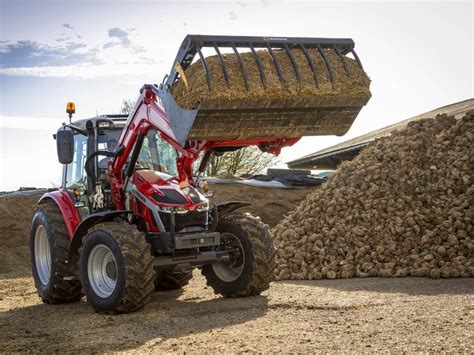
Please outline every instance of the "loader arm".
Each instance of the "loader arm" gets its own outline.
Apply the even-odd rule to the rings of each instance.
[[[118,209],[124,209],[123,195],[128,179],[133,171],[134,155],[138,155],[140,148],[140,140],[153,128],[160,132],[161,137],[176,149],[180,153],[177,162],[178,174],[177,178],[179,182],[186,180],[193,186],[194,182],[191,168],[193,163],[198,157],[201,151],[230,147],[259,146],[262,150],[278,155],[283,147],[292,145],[297,142],[299,138],[282,139],[276,138],[256,138],[241,140],[196,141],[188,140],[181,144],[176,136],[179,135],[179,128],[172,126],[164,110],[158,103],[158,98],[161,93],[158,87],[154,85],[144,85],[141,89],[135,106],[129,115],[126,124],[120,137],[116,152],[119,152],[110,163],[109,168],[113,196]]]
[[[165,112],[157,105],[155,96],[150,90],[142,89],[134,108],[129,115],[125,126],[119,140],[116,152],[121,152],[111,162],[109,166],[109,171],[111,182],[113,199],[119,209],[124,208],[123,203],[123,193],[128,179],[133,171],[137,156],[140,148],[139,143],[151,128],[155,128],[165,140],[178,150],[183,157],[190,158],[190,153],[176,142],[172,131],[166,118]],[[180,176],[183,180],[186,176]]]

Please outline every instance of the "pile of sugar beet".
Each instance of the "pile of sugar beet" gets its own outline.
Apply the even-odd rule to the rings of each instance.
[[[433,278],[474,277],[474,187],[473,183],[474,161],[474,110],[458,120],[444,115],[412,122],[402,131],[395,132],[372,143],[352,161],[343,163],[332,177],[315,192],[310,195],[274,229],[278,253],[277,280],[289,279],[304,280],[378,276],[383,277],[426,276]]]

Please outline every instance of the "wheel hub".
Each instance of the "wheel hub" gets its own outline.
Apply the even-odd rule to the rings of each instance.
[[[116,280],[116,267],[115,262],[111,261],[107,263],[106,268],[106,275],[110,278],[114,280]]]
[[[36,270],[41,283],[44,285],[48,285],[51,275],[51,253],[49,241],[46,229],[43,224],[39,224],[35,232],[34,250]]]
[[[221,236],[221,245],[218,247],[218,251],[228,251],[229,253],[228,257],[224,258],[221,262],[213,263],[212,267],[216,275],[222,280],[226,282],[231,282],[236,280],[242,273],[244,267],[245,261],[245,257],[242,244],[238,238],[234,234],[228,233],[223,233]]]
[[[99,244],[94,246],[90,253],[87,264],[88,274],[88,279],[91,286],[96,295],[102,298],[107,298],[115,291],[117,280],[117,269],[115,257],[110,249],[105,244]]]

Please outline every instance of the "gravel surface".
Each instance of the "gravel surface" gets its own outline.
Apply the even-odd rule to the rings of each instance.
[[[1,351],[35,351],[54,352],[94,351],[105,352],[130,351],[140,353],[154,351],[217,351],[221,352],[240,351],[289,351],[302,352],[325,351],[441,351],[474,353],[474,279],[452,279],[436,280],[416,278],[386,279],[377,278],[363,279],[275,282],[262,296],[240,299],[224,299],[213,294],[210,288],[206,288],[204,280],[196,270],[194,279],[184,290],[153,294],[151,303],[141,312],[126,315],[112,316],[95,314],[84,300],[74,304],[54,306],[42,304],[29,277],[11,278],[4,274],[0,282],[0,337]]]

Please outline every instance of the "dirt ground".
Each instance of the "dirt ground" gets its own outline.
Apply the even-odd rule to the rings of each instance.
[[[474,353],[474,279],[447,279],[435,280],[419,278],[362,279],[276,282],[262,296],[240,299],[226,299],[214,294],[197,271],[191,283],[182,290],[154,294],[151,303],[142,311],[134,314],[114,316],[95,314],[85,300],[74,304],[49,306],[41,303],[30,275],[28,240],[29,226],[38,195],[0,196],[0,337],[0,352],[30,351],[53,352],[93,352],[210,351],[216,352],[259,351],[311,352],[318,351],[442,351]],[[285,196],[280,197],[271,189],[253,188],[251,193],[245,192],[255,202],[254,207],[282,214],[286,213],[288,205],[302,199],[308,190],[285,190]],[[230,200],[241,200],[242,188],[226,189]]]
[[[9,278],[5,275],[0,281],[0,337],[1,351],[86,352],[98,352],[203,351],[223,352],[240,351],[271,352],[357,351],[440,351],[472,353],[474,349],[474,279],[459,279],[437,280],[416,278],[384,279],[377,278],[365,279],[276,282],[262,296],[239,299],[223,299],[205,287],[205,281],[196,270],[194,279],[184,290],[153,294],[151,303],[142,311],[134,314],[114,316],[95,314],[84,300],[74,304],[50,306],[40,302],[30,277]]]
[[[260,216],[263,222],[274,228],[284,216],[297,207],[299,203],[307,197],[307,195],[315,191],[319,186],[286,189],[270,188],[250,186],[242,184],[209,184],[210,190],[214,191],[214,198],[217,203],[229,201],[241,201],[250,202],[251,206],[242,209],[242,211],[249,212],[255,216]]]
[[[2,274],[17,275],[22,275],[30,272],[29,253],[29,230],[32,218],[37,206],[37,202],[41,196],[46,191],[32,191],[28,192],[14,193],[0,196],[0,278]]]

